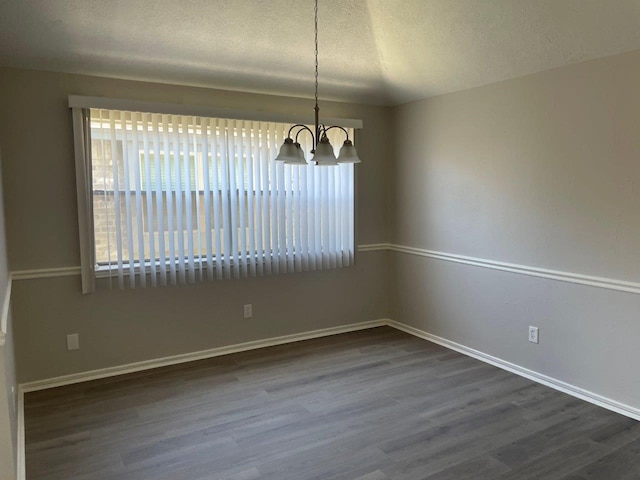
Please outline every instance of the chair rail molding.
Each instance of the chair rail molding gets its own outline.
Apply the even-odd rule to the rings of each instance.
[[[7,283],[3,298],[3,302],[1,306],[0,317],[0,346],[4,345],[6,341],[6,336],[7,332],[9,311],[10,307],[12,284],[13,279],[11,274],[8,275]]]
[[[59,267],[23,270],[12,271],[11,274],[13,280],[25,280],[41,278],[58,277],[81,275],[81,270],[80,266],[71,266],[69,267]]]
[[[543,268],[451,253],[431,250],[408,246],[388,243],[357,245],[357,252],[364,252],[390,251],[478,267],[553,280],[635,294],[640,294],[640,282],[636,282],[564,271]],[[13,281],[80,275],[81,271],[80,266],[61,267],[23,270],[11,271],[11,277]]]
[[[16,270],[11,272],[13,280],[27,280],[43,278],[61,277],[79,275],[81,274],[81,266],[69,266],[67,267],[54,267],[35,269]],[[371,251],[388,250],[388,244],[384,243],[379,243],[381,244],[361,245],[357,246],[357,251]],[[108,277],[108,273],[105,276],[105,272],[99,272],[99,277]]]
[[[396,244],[388,243],[384,244],[358,245],[358,251],[369,251],[386,250],[411,255],[429,258],[512,273],[531,276],[582,285],[613,290],[628,293],[640,294],[640,282],[636,282],[550,269],[541,268],[533,266],[504,262],[482,258],[431,250]]]

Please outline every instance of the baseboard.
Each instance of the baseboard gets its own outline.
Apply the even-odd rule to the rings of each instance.
[[[405,324],[391,320],[387,320],[387,325],[415,336],[443,346],[497,367],[570,395],[615,412],[640,421],[640,409],[625,404],[548,376],[474,349]]]
[[[26,466],[25,443],[25,433],[24,410],[24,392],[20,386],[18,386],[18,401],[17,424],[17,445],[16,458],[17,480],[26,480]]]
[[[31,392],[103,378],[110,377],[172,365],[221,356],[239,352],[295,342],[305,340],[344,333],[387,325],[387,319],[369,321],[321,329],[226,346],[195,352],[160,358],[105,368],[25,383],[20,385],[22,392]]]

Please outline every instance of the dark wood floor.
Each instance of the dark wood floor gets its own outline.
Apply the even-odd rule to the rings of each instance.
[[[102,480],[124,479],[247,480],[363,480],[466,479],[611,480],[640,479],[640,423],[605,410],[423,340],[386,327],[242,353],[25,395],[27,479]]]

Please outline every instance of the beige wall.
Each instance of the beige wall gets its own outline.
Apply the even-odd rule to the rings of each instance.
[[[398,150],[392,190],[392,243],[534,267],[640,282],[640,51],[575,65],[397,107],[393,113]],[[531,277],[394,252],[390,269],[390,317],[408,324],[640,409],[640,383],[636,380],[640,354],[637,342],[640,337],[640,295]],[[527,342],[527,325],[540,326],[540,345]]]
[[[200,350],[235,343],[384,317],[387,310],[385,284],[386,252],[364,252],[358,255],[356,268],[181,287],[123,291],[101,288],[96,294],[81,296],[78,276],[13,281],[13,305],[19,382],[24,382],[137,361]],[[9,257],[11,271],[76,266],[79,261],[72,126],[67,101],[68,94],[99,96],[300,114],[313,113],[310,100],[64,74],[0,69],[0,141],[3,145]],[[387,108],[336,103],[321,103],[322,115],[364,119],[364,128],[357,138],[358,151],[365,163],[357,167],[357,243],[381,243],[389,239],[386,198],[390,119]],[[66,352],[65,334],[80,333],[81,350]],[[254,320],[242,320],[243,303],[254,303]]]
[[[640,281],[640,187],[640,52],[633,52],[400,106],[390,111],[384,108],[332,103],[323,106],[323,115],[363,118],[366,126],[358,140],[359,151],[365,162],[358,167],[358,244],[385,242],[530,266],[631,281]],[[27,381],[386,316],[640,409],[640,384],[633,379],[638,353],[640,296],[397,253],[360,252],[356,268],[181,287],[125,291],[102,289],[92,295],[81,296],[78,276],[15,281],[13,301],[20,381]],[[0,69],[0,143],[4,145],[9,257],[12,270],[73,266],[79,263],[71,127],[65,96],[76,94],[302,113],[311,106],[307,100],[61,74]],[[80,332],[81,350],[67,353],[64,334]],[[527,343],[527,325],[540,326],[541,344]],[[255,319],[241,320],[241,304],[254,303]],[[392,139],[399,152],[391,158]],[[47,129],[32,129],[39,120]]]
[[[17,430],[17,400],[16,389],[15,364],[11,315],[9,310],[9,316],[4,327],[5,340],[4,345],[0,345],[0,478],[9,480],[16,478]],[[4,311],[4,303],[7,299],[5,293],[10,285],[10,278],[7,266],[6,245],[4,222],[4,206],[1,181],[0,177],[0,312]]]

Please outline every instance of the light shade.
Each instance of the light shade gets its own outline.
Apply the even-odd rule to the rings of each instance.
[[[322,138],[316,147],[314,156],[311,161],[315,162],[319,166],[333,166],[337,165],[337,160],[334,153],[333,148],[330,143],[327,137],[324,134]]]
[[[291,138],[286,138],[282,146],[281,147],[278,155],[275,159],[275,161],[282,161],[286,163],[300,163],[298,149]]]
[[[339,153],[337,160],[338,163],[362,163],[358,156],[357,152],[350,139],[345,141]]]
[[[296,159],[288,159],[284,161],[285,164],[302,165],[306,165],[307,163],[301,145],[295,141],[294,145],[296,148]]]

